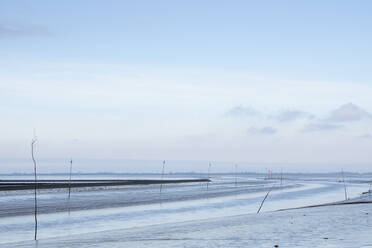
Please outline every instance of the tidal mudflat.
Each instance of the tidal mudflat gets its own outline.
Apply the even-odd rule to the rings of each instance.
[[[186,182],[178,184],[164,184],[161,193],[158,184],[138,185],[98,186],[74,188],[69,199],[65,188],[42,189],[38,190],[39,217],[38,242],[33,241],[33,199],[32,190],[0,191],[0,247],[146,247],[153,245],[160,247],[273,247],[277,245],[281,247],[367,247],[372,244],[370,233],[372,229],[372,213],[370,204],[339,205],[278,211],[277,210],[344,201],[344,186],[336,176],[286,176],[283,181],[278,178],[267,179],[254,175],[241,174],[236,178],[232,175],[213,175],[210,182]],[[369,189],[368,180],[363,175],[346,181],[348,197],[366,202],[371,200],[370,194],[361,194]],[[256,214],[258,208],[269,189],[272,189],[262,208],[260,214]],[[113,179],[101,177],[107,181]],[[191,175],[182,177],[190,179]]]

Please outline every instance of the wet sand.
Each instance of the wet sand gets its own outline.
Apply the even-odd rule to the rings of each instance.
[[[192,183],[199,182],[210,182],[210,179],[170,179],[164,180],[143,179],[139,180],[72,180],[71,183],[67,180],[38,180],[36,184],[37,189],[48,189],[67,188],[71,186],[71,188],[87,187],[108,186],[114,186],[137,185],[162,184]],[[0,191],[21,190],[29,190],[35,188],[35,183],[29,180],[0,180]]]

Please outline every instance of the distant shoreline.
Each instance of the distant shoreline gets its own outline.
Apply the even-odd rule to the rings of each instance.
[[[104,175],[159,175],[162,173],[154,172],[73,172],[72,175]],[[284,172],[283,170],[283,175],[311,175],[328,176],[341,175],[341,172],[336,171],[332,172]],[[179,172],[169,172],[165,175],[207,175],[207,172],[198,172],[192,171],[188,172]],[[10,173],[0,173],[0,176],[33,176],[34,174],[30,172],[28,173],[12,172]],[[367,176],[372,176],[372,172],[352,172],[344,171],[344,175],[353,175],[358,176],[362,175]],[[39,176],[51,176],[55,175],[60,176],[69,175],[69,173],[61,172],[54,172],[52,173],[38,173]],[[267,173],[260,172],[246,171],[241,171],[236,174],[249,175],[267,175]],[[214,172],[210,175],[228,175],[235,174],[235,172]],[[273,171],[273,174],[276,175],[281,174],[279,171]]]

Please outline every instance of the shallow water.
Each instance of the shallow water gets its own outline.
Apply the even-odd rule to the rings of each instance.
[[[71,199],[67,199],[66,189],[50,190],[40,190],[38,198],[41,210],[45,214],[39,214],[39,239],[65,236],[138,227],[145,227],[150,225],[209,219],[219,217],[234,216],[244,214],[255,213],[268,189],[274,186],[261,211],[264,212],[287,208],[344,200],[344,186],[334,178],[329,178],[315,181],[298,179],[286,180],[282,183],[278,180],[263,180],[259,178],[241,175],[236,186],[234,176],[214,176],[213,181],[208,186],[204,183],[193,183],[174,185],[165,185],[161,195],[158,185],[107,187],[74,189]],[[0,243],[28,240],[32,239],[34,225],[32,212],[33,208],[33,198],[32,191],[2,192],[0,199],[0,232]],[[349,197],[355,197],[368,188],[367,184],[347,184]]]

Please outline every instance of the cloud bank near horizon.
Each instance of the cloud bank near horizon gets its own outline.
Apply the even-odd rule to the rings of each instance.
[[[365,93],[365,85],[353,85],[354,90],[361,92],[358,98],[368,107],[361,107],[351,102],[347,94],[350,84],[343,84],[338,87],[338,105],[328,101],[329,97],[322,97],[319,93],[331,88],[332,84],[316,84],[318,90],[314,91],[314,83],[291,81],[285,82],[287,93],[278,94],[264,93],[276,84],[276,80],[263,78],[257,82],[257,78],[232,81],[228,73],[224,73],[224,80],[215,80],[222,77],[216,72],[199,75],[194,71],[188,73],[184,71],[141,69],[118,65],[36,65],[26,68],[20,67],[20,71],[31,76],[26,80],[21,76],[3,75],[0,93],[3,113],[3,124],[5,128],[1,130],[0,153],[5,158],[25,158],[29,152],[29,141],[35,127],[39,138],[38,151],[41,158],[61,157],[152,159],[238,161],[266,163],[367,163],[370,159],[369,147],[371,142],[370,115],[369,95]],[[304,89],[297,92],[296,97],[288,98],[294,85],[299,85]],[[42,74],[29,73],[37,69],[46,72]],[[318,103],[311,102],[318,95]],[[105,79],[104,75],[110,75],[109,79]],[[101,72],[93,74],[99,68]],[[230,73],[236,78],[235,72]]]

